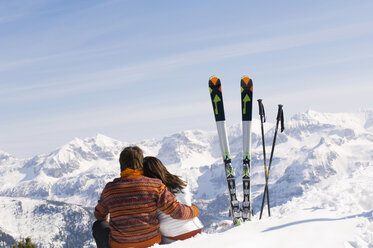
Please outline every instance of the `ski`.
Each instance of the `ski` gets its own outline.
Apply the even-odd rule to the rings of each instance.
[[[236,191],[235,178],[234,171],[232,166],[226,127],[224,108],[223,101],[221,85],[220,79],[216,76],[209,77],[209,88],[213,109],[217,128],[221,151],[223,158],[225,170],[226,181],[227,183],[230,202],[230,211],[233,221],[234,225],[241,225],[241,212],[237,198]]]
[[[242,117],[243,143],[243,171],[242,176],[243,190],[242,217],[243,221],[251,220],[251,207],[250,190],[251,192],[250,183],[251,149],[251,133],[252,111],[253,87],[252,79],[247,76],[243,76],[241,79],[241,95]]]

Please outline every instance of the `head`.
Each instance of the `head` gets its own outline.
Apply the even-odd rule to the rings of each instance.
[[[179,176],[174,175],[170,173],[160,160],[155,157],[148,156],[144,158],[143,169],[144,173],[144,177],[145,176],[152,178],[156,178],[161,180],[166,186],[170,192],[174,193],[181,192],[184,187],[185,189],[186,183],[186,182],[182,180]]]
[[[137,169],[142,170],[143,168],[143,152],[139,147],[135,146],[130,146],[128,147],[127,147],[121,152],[119,160],[121,169],[121,171],[123,171],[128,168],[133,170]]]

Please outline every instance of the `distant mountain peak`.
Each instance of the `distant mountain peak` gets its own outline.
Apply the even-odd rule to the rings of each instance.
[[[10,154],[4,151],[0,150],[0,163],[2,163],[2,162],[10,159],[14,159],[14,157]]]
[[[83,141],[88,141],[94,143],[99,146],[110,146],[117,145],[122,142],[119,141],[109,137],[100,133],[98,133],[95,137],[91,138],[88,138]]]
[[[310,188],[321,193],[331,180],[339,180],[354,174],[360,181],[362,168],[371,168],[373,149],[373,112],[337,113],[322,113],[311,109],[285,121],[285,132],[278,134],[273,158],[269,183],[272,207],[283,206],[294,198],[310,193]],[[17,215],[11,207],[18,208],[18,202],[35,205],[38,213],[43,215],[47,212],[52,216],[67,216],[67,228],[71,227],[70,216],[82,216],[80,207],[74,212],[77,207],[65,204],[45,202],[45,200],[54,200],[94,207],[105,185],[119,175],[118,157],[122,149],[130,144],[113,139],[102,134],[98,134],[94,137],[82,139],[76,138],[47,155],[39,155],[27,160],[13,159],[8,153],[0,151],[0,197],[10,197],[3,208],[9,212],[8,216]],[[158,157],[173,174],[180,176],[187,182],[195,204],[202,209],[200,217],[208,231],[214,229],[214,223],[230,219],[228,212],[229,207],[223,160],[216,131],[186,130],[157,139],[149,139],[135,143],[144,150],[144,154]],[[257,214],[261,202],[265,175],[263,171],[263,153],[259,119],[253,119],[252,126],[251,172],[252,192],[252,205]],[[227,127],[231,156],[231,161],[236,175],[237,197],[242,197],[242,136],[241,123]],[[274,123],[268,122],[265,126],[265,142],[267,146],[267,158],[268,160],[274,132]],[[10,199],[14,197],[26,197],[43,200],[39,202],[32,200]],[[53,229],[55,223],[49,223],[49,218],[46,227]],[[366,202],[371,205],[369,201],[372,197],[366,196]],[[4,224],[0,222],[0,235]],[[359,180],[353,187],[361,185]],[[30,213],[30,211],[17,211],[21,213]],[[333,206],[335,201],[339,197],[333,197]],[[341,188],[341,192],[346,188]]]
[[[118,158],[122,149],[131,143],[118,141],[100,133],[93,137],[82,139],[76,138],[47,155],[39,155],[29,160],[14,160],[19,166],[10,161],[3,162],[0,172],[0,182],[4,182],[0,189],[0,195],[13,196],[43,197],[88,205],[98,200],[96,198],[106,183],[118,175]],[[364,127],[373,117],[363,112],[351,113],[322,113],[312,110],[293,116],[290,120],[285,122],[285,132],[278,134],[273,164],[273,169],[271,173],[273,182],[284,183],[285,187],[292,186],[300,192],[301,185],[316,182],[332,175],[335,171],[339,172],[337,165],[366,154],[371,154],[371,145],[373,141],[373,134]],[[144,154],[158,157],[171,171],[187,180],[196,196],[206,195],[207,199],[225,191],[224,173],[217,131],[186,130],[158,139],[149,139],[135,143],[144,150]],[[262,154],[260,123],[259,119],[253,119],[252,128],[252,178],[254,183],[263,183]],[[241,123],[227,127],[233,165],[239,178],[242,170],[242,138]],[[268,122],[266,126],[265,140],[268,147],[272,144],[274,123]],[[8,158],[9,154],[0,151],[0,158]],[[288,200],[288,192],[283,192],[283,200]],[[315,178],[309,181],[305,175],[311,175]],[[9,168],[15,168],[11,172]]]
[[[4,151],[0,150],[0,157],[5,156],[3,157],[7,156],[5,157],[9,157],[13,156],[8,153]]]

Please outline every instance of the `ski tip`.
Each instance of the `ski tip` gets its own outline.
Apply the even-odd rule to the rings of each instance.
[[[219,77],[215,76],[211,76],[209,79],[209,84],[210,82],[214,85],[216,85],[219,80]]]
[[[251,79],[249,76],[244,76],[240,79],[247,85],[248,85]]]
[[[242,76],[241,80],[245,82],[244,83],[247,85],[250,81],[252,79],[248,76]]]
[[[252,79],[248,76],[243,76],[241,79],[241,93],[245,90],[251,90],[249,91],[253,92],[253,86]]]
[[[243,75],[241,79],[243,80],[247,80],[248,83],[251,78],[249,76],[245,75],[244,77]]]

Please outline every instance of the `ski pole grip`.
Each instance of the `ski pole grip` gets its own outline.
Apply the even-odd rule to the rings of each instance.
[[[278,105],[278,109],[277,118],[276,118],[279,122],[281,119],[281,114],[283,105],[281,104]]]
[[[258,101],[259,110],[259,114],[262,122],[263,122],[267,121],[265,119],[265,113],[264,106],[262,102],[262,99],[258,99],[257,101]]]
[[[278,110],[277,121],[281,121],[281,130],[279,131],[283,132],[284,130],[284,122],[283,109],[283,105],[281,104],[278,105]]]

